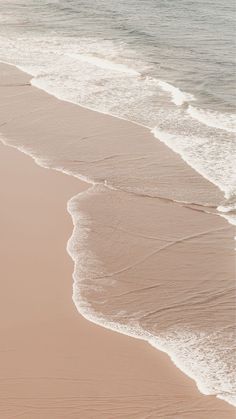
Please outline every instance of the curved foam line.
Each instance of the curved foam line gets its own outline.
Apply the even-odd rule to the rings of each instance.
[[[104,69],[118,72],[133,76],[140,76],[139,72],[123,64],[116,63],[96,56],[85,54],[84,54],[67,53],[66,55],[72,58],[74,58],[80,61],[88,63],[97,67],[102,68]]]
[[[183,92],[178,88],[172,85],[171,84],[161,80],[159,80],[158,85],[165,91],[166,91],[170,93],[172,97],[172,101],[175,105],[180,106],[181,106],[186,102],[195,100],[195,97],[191,94]]]
[[[208,126],[213,128],[220,129],[224,130],[231,133],[235,133],[236,131],[236,120],[235,115],[231,114],[220,114],[222,113],[206,110],[200,109],[189,105],[187,111],[187,112],[191,117]]]
[[[157,349],[167,353],[175,365],[191,378],[195,380],[201,393],[207,394],[202,386],[202,383],[198,382],[197,378],[191,375],[191,371],[187,371],[184,366],[179,363],[178,359],[175,359],[175,355],[163,348],[156,338],[156,337],[136,326],[127,326],[114,322],[109,322],[95,313],[86,301],[81,301],[76,297],[81,297],[77,286],[76,279],[76,270],[78,262],[78,255],[72,253],[71,244],[74,239],[74,235],[76,232],[76,225],[74,222],[75,215],[70,210],[71,199],[68,203],[68,210],[72,217],[74,225],[73,233],[67,244],[67,251],[71,256],[75,263],[75,268],[73,276],[74,277],[73,296],[73,300],[78,310],[84,317],[93,322],[109,329],[137,338],[148,341],[153,346]],[[51,168],[79,178],[95,185],[95,183],[89,179],[75,174],[60,168],[48,166],[44,160],[34,156],[32,152],[21,147],[11,146],[26,154],[31,156],[37,164],[46,168]],[[231,402],[219,394],[218,397],[224,399],[229,403]],[[8,145],[7,141],[2,140],[2,142]]]
[[[79,285],[80,278],[79,271],[80,261],[79,256],[75,250],[74,252],[74,244],[77,243],[76,237],[83,237],[83,232],[80,226],[79,220],[83,216],[74,210],[74,203],[79,196],[90,193],[91,189],[92,188],[71,198],[68,202],[67,209],[72,219],[74,228],[71,236],[67,244],[67,251],[74,262],[74,268],[73,277],[74,281],[73,286],[73,294],[72,299],[79,313],[85,318],[95,324],[116,332],[124,334],[133,338],[144,340],[156,349],[166,353],[170,358],[174,365],[189,377],[194,380],[200,393],[207,395],[214,395],[219,398],[236,407],[236,402],[231,398],[229,394],[215,394],[207,388],[206,383],[201,378],[196,376],[178,357],[171,348],[168,348],[168,344],[165,343],[163,338],[157,337],[149,332],[144,330],[139,324],[133,324],[127,325],[106,319],[101,313],[96,313],[89,302],[82,297]],[[189,333],[186,329],[185,333]]]

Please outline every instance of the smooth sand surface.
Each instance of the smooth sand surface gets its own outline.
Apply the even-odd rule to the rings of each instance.
[[[88,187],[76,179],[54,171],[44,169],[36,165],[31,158],[10,147],[0,146],[0,163],[1,202],[0,211],[1,239],[0,248],[1,258],[0,329],[1,339],[0,354],[0,417],[4,419],[22,418],[27,419],[91,419],[153,419],[157,418],[222,419],[235,417],[234,409],[226,403],[215,398],[201,395],[193,382],[175,367],[166,355],[156,350],[144,342],[113,332],[92,324],[79,315],[71,299],[73,263],[66,251],[66,243],[72,232],[72,222],[66,210],[66,204],[69,198]],[[188,410],[182,408],[186,405],[190,406]]]

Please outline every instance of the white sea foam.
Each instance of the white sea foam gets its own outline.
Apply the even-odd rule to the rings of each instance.
[[[101,263],[92,252],[87,249],[86,242],[90,231],[88,215],[83,213],[77,209],[77,203],[78,199],[85,199],[88,194],[92,193],[93,187],[75,196],[68,201],[67,208],[72,218],[74,227],[73,232],[67,244],[67,250],[74,262],[74,269],[73,300],[79,312],[87,319],[96,324],[116,332],[124,334],[128,336],[146,341],[155,348],[168,354],[173,363],[188,376],[193,379],[196,383],[200,392],[207,395],[215,395],[220,398],[235,406],[236,400],[233,392],[233,388],[235,380],[231,373],[225,373],[225,365],[212,344],[212,337],[201,332],[197,333],[189,330],[169,330],[164,334],[156,336],[141,327],[137,321],[126,324],[108,319],[100,313],[95,312],[92,306],[81,294],[81,286],[85,282],[87,277],[90,277],[90,272],[102,271],[104,268]],[[2,135],[0,139],[4,145],[8,145],[32,157],[38,165],[46,168],[50,167],[47,162],[39,157],[34,155],[32,150],[17,146],[11,145]],[[104,186],[94,185],[97,191]],[[69,172],[58,168],[54,168],[67,174]]]
[[[234,361],[233,359],[230,371],[225,359],[224,354],[229,351],[227,345],[234,346],[234,338],[223,347],[221,347],[221,352],[215,344],[221,337],[216,334],[208,334],[200,331],[196,332],[186,329],[185,330],[177,329],[168,331],[165,335],[154,337],[150,342],[153,346],[169,355],[173,363],[188,376],[193,379],[196,383],[200,392],[206,395],[214,395],[226,401],[236,407],[236,400],[235,387],[236,377],[234,367],[233,369]]]
[[[158,83],[161,88],[165,91],[169,92],[170,93],[172,97],[172,101],[175,105],[180,106],[187,102],[195,100],[195,98],[192,94],[181,91],[180,89],[174,86],[169,83],[160,80]]]
[[[236,131],[236,115],[232,114],[222,113],[210,110],[200,109],[189,105],[187,111],[191,117],[196,119],[200,122],[210,127],[225,130],[225,131],[235,133]]]
[[[153,128],[154,135],[175,151],[181,155],[183,159],[205,177],[209,179],[225,192],[230,197],[234,184],[231,174],[231,163],[233,156],[227,148],[229,143],[224,144],[217,131],[204,131],[205,126],[231,132],[232,126],[230,121],[226,121],[217,115],[206,113],[200,109],[188,106],[187,111],[182,105],[195,99],[193,95],[186,93],[164,81],[139,77],[144,71],[137,71],[117,57],[115,49],[113,62],[104,58],[106,47],[96,46],[96,51],[93,44],[86,44],[86,40],[82,41],[80,47],[83,54],[77,54],[73,44],[63,46],[63,40],[51,39],[28,39],[23,37],[7,44],[3,55],[6,61],[26,71],[35,77],[31,83],[62,99],[105,113],[111,114]],[[186,335],[192,343],[197,342],[198,335],[186,330],[180,330],[178,339],[170,330],[169,335],[156,337],[141,328],[136,324],[126,325],[111,321],[94,312],[90,304],[81,297],[79,281],[85,280],[89,267],[96,265],[99,269],[99,262],[94,255],[90,254],[82,242],[78,249],[79,240],[86,240],[87,229],[78,229],[86,215],[77,215],[71,200],[68,207],[74,221],[74,230],[73,235],[68,244],[68,250],[75,262],[73,299],[79,311],[89,320],[108,328],[135,337],[149,341],[155,347],[168,353],[177,366],[196,381],[201,392],[209,394],[215,394],[232,404],[231,395],[225,381],[225,377],[221,376],[222,388],[216,388],[209,375],[205,374],[204,379],[199,375],[200,363],[205,369],[205,353],[198,354],[193,350],[193,346],[186,346],[186,351],[178,352],[177,343],[184,348]],[[23,152],[32,156],[39,165],[46,167],[52,167],[52,163],[47,161],[41,156],[34,156],[31,150],[18,147]],[[187,126],[184,135],[167,131],[170,126],[179,129],[180,125]],[[56,169],[93,183],[90,179],[71,172],[62,167],[56,167]],[[196,127],[196,133],[201,126],[201,136],[191,135],[192,120],[199,123]],[[216,144],[211,148],[212,138],[217,138]],[[208,155],[204,154],[206,147],[206,142],[209,151]],[[64,54],[69,49],[76,52]],[[161,100],[161,110],[157,105]],[[78,68],[74,65],[78,59]],[[209,350],[209,357],[214,354]],[[224,213],[225,218],[231,215]],[[118,83],[115,74],[119,76]],[[225,158],[227,152],[227,165]],[[222,368],[218,363],[217,368]],[[206,362],[210,361],[206,356]]]
[[[67,55],[80,61],[83,62],[91,64],[94,66],[102,68],[111,71],[119,72],[124,73],[131,76],[140,76],[140,73],[133,69],[123,64],[116,63],[106,59],[91,55],[81,54],[69,53],[65,55]]]
[[[235,383],[234,371],[224,361],[224,351],[233,346],[233,336],[228,333],[228,340],[219,352],[217,343],[220,337],[215,333],[209,333],[198,331],[193,331],[181,328],[170,329],[156,336],[148,330],[144,330],[137,321],[128,321],[126,316],[126,323],[122,322],[122,314],[120,322],[106,318],[102,313],[96,312],[81,292],[86,277],[91,278],[91,273],[104,272],[104,268],[94,254],[86,248],[86,241],[89,235],[91,222],[87,215],[78,210],[78,200],[85,199],[87,195],[93,193],[93,189],[91,187],[89,190],[74,197],[68,203],[68,211],[72,218],[74,226],[73,233],[68,242],[67,249],[69,253],[74,261],[74,271],[73,300],[78,310],[85,318],[94,323],[102,326],[106,328],[135,338],[144,340],[156,348],[168,354],[175,365],[187,375],[195,381],[200,392],[207,395],[214,395],[224,400],[233,405],[236,405],[235,391],[234,387]],[[98,186],[95,191],[98,192]]]
[[[195,136],[190,139],[188,135],[175,134],[167,132],[156,127],[152,132],[156,138],[165,143],[169,147],[177,153],[192,167],[204,177],[219,187],[224,192],[226,197],[230,198],[233,193],[234,196],[235,190],[234,182],[235,176],[235,148],[230,155],[230,150],[227,150],[227,143],[218,144],[212,141],[209,141],[205,138]],[[208,156],[214,152],[216,156],[220,154],[220,156],[213,166]],[[194,140],[194,147],[190,146]],[[204,153],[200,152],[204,149]]]
[[[229,223],[236,226],[236,202],[234,203],[230,203],[230,202],[227,204],[218,206],[217,209],[222,217],[226,219]]]
[[[44,158],[44,157],[36,155],[34,150],[32,150],[28,147],[16,145],[12,144],[7,138],[0,133],[0,141],[3,145],[16,149],[26,155],[32,158],[37,165],[45,169],[50,169],[64,173],[66,175],[75,177],[80,180],[91,185],[97,185],[98,183],[94,181],[94,180],[87,176],[82,175],[74,171],[67,169],[63,166],[63,167],[57,164],[53,163],[49,160]]]
[[[234,170],[232,166],[235,141],[232,137],[233,127],[233,116],[228,114],[222,114],[189,105],[189,101],[196,100],[193,95],[185,92],[165,81],[156,79],[149,75],[147,64],[137,59],[127,47],[114,42],[89,38],[69,39],[53,35],[49,37],[32,34],[30,38],[22,35],[19,39],[11,38],[0,38],[0,55],[1,59],[33,75],[32,84],[59,98],[87,108],[134,122],[152,129],[156,136],[181,155],[183,159],[206,178],[217,185],[227,194],[229,190],[235,188],[235,180],[232,175]]]

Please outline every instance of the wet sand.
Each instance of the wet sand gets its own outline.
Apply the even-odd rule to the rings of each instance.
[[[179,418],[218,419],[235,417],[235,410],[226,403],[213,397],[200,394],[194,383],[172,364],[167,355],[156,350],[146,343],[105,329],[88,322],[77,311],[71,299],[73,263],[66,251],[66,244],[73,228],[71,219],[66,210],[66,203],[72,196],[85,189],[87,185],[74,178],[37,166],[31,158],[10,147],[1,146],[0,157],[1,204],[0,211],[1,233],[1,302],[0,331],[1,335],[0,386],[0,415],[5,419],[17,417],[28,419],[93,418],[104,419]],[[25,76],[14,70],[10,85],[9,103],[1,103],[1,113],[13,118],[16,112],[21,113],[23,93],[15,85],[25,83]],[[16,131],[9,121],[9,135],[24,137],[25,125],[29,136],[28,115],[21,118],[20,131]],[[12,109],[10,97],[18,94],[18,99]],[[31,130],[31,136],[41,135],[37,131]],[[61,102],[55,100],[55,106],[61,107]],[[37,89],[33,89],[32,96],[37,95]],[[8,128],[4,127],[4,133],[7,137]],[[2,115],[1,124],[5,121]]]

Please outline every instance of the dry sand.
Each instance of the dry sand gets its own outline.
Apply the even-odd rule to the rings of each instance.
[[[226,403],[215,398],[201,395],[193,382],[175,367],[166,355],[156,350],[144,342],[113,332],[92,324],[80,316],[71,300],[73,263],[66,251],[66,243],[72,232],[72,222],[66,210],[66,203],[70,197],[85,189],[86,185],[74,178],[36,166],[31,158],[10,147],[0,146],[0,162],[1,201],[0,212],[1,234],[1,300],[0,331],[1,335],[0,360],[0,417],[4,419],[22,418],[27,419],[116,419],[153,419],[158,418],[180,419],[184,418],[195,419],[229,419],[235,417],[234,409]],[[188,404],[189,410],[182,410]],[[0,109],[4,109],[3,102]],[[24,127],[22,122],[22,136]]]

